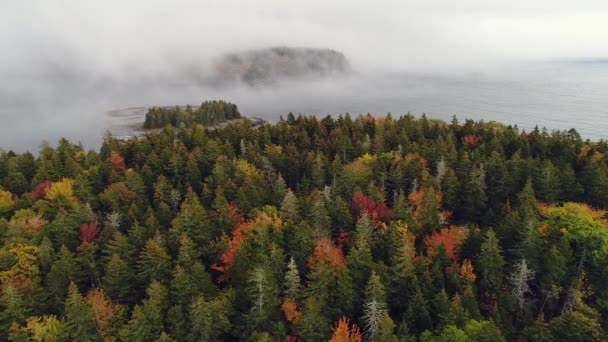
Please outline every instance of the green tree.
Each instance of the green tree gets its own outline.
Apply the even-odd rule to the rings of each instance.
[[[139,274],[138,275],[142,281],[147,282],[152,280],[165,281],[170,278],[169,277],[171,266],[171,258],[164,247],[155,239],[149,239],[147,242],[139,257],[137,262]]]
[[[96,324],[91,310],[78,290],[75,284],[72,281],[69,286],[68,295],[65,304],[65,308],[63,318],[64,329],[62,335],[65,340],[92,341],[100,341],[101,339],[98,334]]]
[[[486,290],[496,293],[500,288],[502,281],[504,261],[501,248],[500,247],[494,231],[491,229],[486,232],[484,240],[481,246],[481,251],[478,263],[481,274],[480,284]]]
[[[3,288],[0,297],[0,337],[6,338],[10,328],[13,323],[19,324],[25,319],[27,312],[24,299],[17,289],[9,284],[5,284]]]

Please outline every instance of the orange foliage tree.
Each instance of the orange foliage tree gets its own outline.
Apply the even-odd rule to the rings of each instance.
[[[308,259],[307,264],[310,269],[314,270],[321,266],[326,266],[336,271],[340,270],[344,267],[346,262],[343,251],[339,248],[327,237],[324,237],[317,239],[313,253]]]
[[[359,327],[355,324],[349,327],[349,322],[347,318],[343,317],[337,322],[334,328],[332,337],[330,338],[329,342],[362,342],[362,336]]]
[[[473,148],[476,147],[481,140],[481,137],[478,135],[467,135],[462,138],[463,143],[469,148]]]
[[[436,249],[439,245],[443,244],[448,255],[454,260],[457,258],[460,246],[466,235],[466,229],[458,226],[452,226],[448,228],[442,228],[440,232],[434,232],[430,235],[425,237],[424,241],[428,255],[432,256],[436,255]]]
[[[124,159],[119,154],[115,152],[111,152],[111,154],[110,159],[112,164],[115,171],[119,173],[123,173],[126,169],[126,165]]]
[[[469,259],[465,259],[461,265],[459,274],[463,283],[472,283],[476,280],[476,276],[474,272],[474,268],[472,263]]]
[[[302,315],[302,314],[298,309],[297,305],[293,298],[285,298],[281,306],[281,308],[286,319],[288,321],[294,325],[299,325]]]
[[[120,304],[114,304],[104,293],[103,289],[99,288],[93,288],[87,295],[85,299],[87,303],[90,307],[96,324],[97,330],[104,340],[112,340],[111,338],[117,330],[122,317],[125,311],[125,307]]]
[[[226,251],[220,255],[219,260],[220,262],[211,266],[211,268],[222,273],[218,280],[220,282],[226,282],[229,271],[235,263],[237,254],[242,244],[246,239],[249,232],[266,227],[277,230],[282,228],[282,221],[273,214],[273,217],[264,212],[260,212],[253,220],[245,221],[235,206],[230,205],[233,220],[237,222],[236,226],[232,232],[232,235],[228,243],[228,247]]]

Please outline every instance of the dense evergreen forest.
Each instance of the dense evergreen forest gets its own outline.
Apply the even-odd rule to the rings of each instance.
[[[0,340],[22,341],[386,341],[605,341],[608,324],[608,166],[606,142],[584,142],[574,130],[548,133],[537,129],[526,133],[500,124],[470,121],[449,123],[406,115],[398,117],[346,116],[320,118],[290,115],[276,123],[253,128],[247,120],[215,130],[205,130],[195,110],[188,112],[184,128],[167,128],[124,142],[106,136],[100,151],[89,151],[62,139],[56,148],[43,143],[38,154],[0,153]]]
[[[201,124],[206,126],[215,125],[225,121],[242,118],[237,106],[231,103],[220,100],[218,101],[205,101],[198,107],[187,106],[183,107],[178,106],[170,107],[153,107],[149,109],[145,117],[144,128],[149,129],[162,128],[167,125],[171,125],[175,127],[190,127],[196,124]]]

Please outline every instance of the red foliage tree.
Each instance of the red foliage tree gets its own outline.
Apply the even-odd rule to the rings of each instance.
[[[79,231],[80,231],[79,235],[79,239],[81,242],[85,242],[89,243],[95,241],[97,238],[100,230],[99,229],[97,223],[93,222],[91,223],[85,223],[80,226]]]
[[[445,248],[447,253],[451,258],[455,260],[457,258],[460,246],[465,236],[466,232],[463,228],[454,226],[449,228],[444,228],[439,232],[433,232],[430,236],[425,237],[424,242],[427,247],[427,251],[428,255],[435,256],[435,250],[439,245],[443,244]]]
[[[245,239],[245,233],[253,228],[253,226],[245,221],[237,206],[232,203],[226,205],[231,214],[232,219],[236,222],[236,226],[232,232],[232,236],[228,244],[228,249],[219,256],[220,264],[213,264],[211,268],[222,273],[218,280],[220,282],[225,282],[227,279],[227,273],[234,264],[237,252],[242,243]]]
[[[359,217],[364,214],[367,214],[369,218],[376,222],[387,221],[390,216],[390,208],[384,204],[378,204],[374,201],[360,192],[356,192],[353,196],[351,203],[352,208],[356,216]]]
[[[31,195],[35,200],[39,200],[45,197],[47,189],[51,187],[53,181],[47,180],[39,184],[32,190]]]
[[[119,173],[123,173],[126,169],[126,165],[124,159],[119,154],[115,152],[111,152],[111,154],[110,159],[115,171]]]

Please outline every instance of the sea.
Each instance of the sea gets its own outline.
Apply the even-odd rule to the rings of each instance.
[[[449,120],[455,115],[461,122],[466,119],[497,121],[509,125],[516,125],[522,130],[530,130],[537,126],[551,131],[575,128],[584,139],[597,140],[608,139],[608,61],[599,60],[522,63],[481,71],[434,71],[363,69],[348,75],[314,79],[281,81],[274,84],[255,86],[239,85],[212,87],[200,82],[197,77],[166,77],[160,78],[123,75],[119,77],[91,77],[69,72],[58,72],[0,75],[0,149],[36,153],[43,141],[55,146],[62,136],[89,149],[98,149],[106,132],[119,136],[134,134],[135,127],[144,120],[146,109],[151,106],[198,104],[206,100],[221,99],[237,104],[243,115],[262,118],[273,123],[291,112],[295,114],[335,115],[349,113],[353,116],[370,113],[379,117],[391,113],[393,117],[408,113],[418,117],[424,114],[430,118]]]

